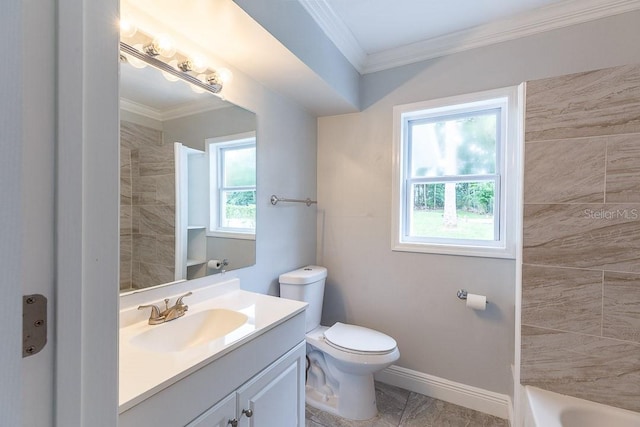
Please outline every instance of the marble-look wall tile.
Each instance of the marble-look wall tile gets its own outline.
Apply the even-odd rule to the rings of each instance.
[[[638,205],[604,204],[542,204],[538,205],[528,204],[524,206],[523,255],[523,263],[530,264],[595,269],[629,272],[640,272],[640,211]]]
[[[156,262],[164,265],[171,266],[175,266],[175,235],[160,235],[156,237]]]
[[[640,203],[640,134],[632,134],[628,135],[610,137],[607,147],[606,184],[606,201],[609,203]]]
[[[121,176],[121,203],[130,205],[130,214],[123,216],[123,230],[132,235],[130,256],[131,286],[137,289],[173,281],[175,265],[175,174],[173,144],[164,144],[162,131],[123,121],[121,125],[121,153],[129,158],[121,161],[124,172]]]
[[[121,143],[125,148],[134,149],[142,147],[158,146],[163,144],[163,140],[162,131],[126,121],[121,121],[120,128]]]
[[[176,205],[175,173],[176,172],[166,175],[155,176],[156,184],[156,199],[159,203],[163,203],[169,205]]]
[[[628,65],[618,67],[527,82],[525,140],[530,141],[559,139],[640,132],[640,65]]]
[[[140,233],[140,207],[138,206],[133,205],[131,208],[131,229],[133,234],[138,233]]]
[[[575,141],[571,140],[548,141],[525,144],[525,163],[524,199],[525,203],[604,203],[606,138],[597,137]]]
[[[133,274],[133,287],[139,289],[170,282],[175,280],[174,267],[151,263],[139,262],[138,269],[134,269]]]
[[[633,343],[586,335],[551,330],[527,326],[522,327],[522,347],[521,380],[523,384],[528,384],[556,392],[635,411],[640,411],[640,357],[640,345]]]
[[[151,176],[142,176],[134,174],[134,178],[132,184],[132,193],[138,193],[149,192],[155,194],[156,190],[157,181],[155,177]]]
[[[522,324],[566,331],[571,331],[589,334],[600,335],[602,327],[602,272],[598,271],[541,266],[523,265],[522,304]]]
[[[174,157],[174,149],[172,145],[152,145],[148,146],[142,146],[138,148],[138,161],[142,164],[151,164],[158,163],[167,164],[173,167]]]
[[[640,274],[604,272],[604,279],[603,310],[603,336],[640,343]],[[640,353],[638,357],[640,360]]]
[[[132,209],[131,205],[127,205],[121,204],[120,209],[120,236],[129,235],[133,234],[133,226]]]
[[[174,174],[174,153],[173,146],[169,145],[159,145],[161,146],[141,147],[138,151],[139,173],[143,177],[148,176],[153,176]]]
[[[120,290],[129,290],[132,286],[132,267],[131,263],[132,255],[132,235],[120,235],[120,273],[119,281],[120,285]]]
[[[152,235],[135,234],[133,237],[133,256],[137,261],[151,263],[156,263],[156,237]]]
[[[132,193],[132,204],[136,206],[155,205],[167,205],[164,203],[162,203],[157,200],[157,196],[155,191],[143,191],[137,192]]]
[[[144,206],[140,206],[139,229],[139,234],[171,235],[175,235],[175,209],[173,206],[161,205],[146,205]]]
[[[526,142],[525,163],[523,261],[527,264],[523,268],[522,382],[558,392],[636,411],[640,410],[640,275],[640,211],[640,65],[620,67],[541,80],[527,83],[525,136]]]

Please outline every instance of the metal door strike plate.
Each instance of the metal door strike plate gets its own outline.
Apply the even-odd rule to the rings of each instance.
[[[23,296],[23,358],[36,354],[44,347],[47,341],[47,299],[43,295],[37,294]]]

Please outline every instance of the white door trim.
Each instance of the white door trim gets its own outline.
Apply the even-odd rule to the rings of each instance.
[[[118,379],[117,369],[118,357],[117,339],[118,329],[118,200],[119,196],[118,163],[119,120],[118,103],[118,40],[117,21],[119,4],[117,0],[58,0],[58,94],[57,213],[56,235],[57,268],[55,424],[59,426],[117,425]]]
[[[0,101],[0,183],[0,198],[3,204],[0,214],[0,270],[1,274],[0,291],[0,300],[4,302],[2,320],[0,328],[3,344],[0,348],[0,363],[3,378],[0,387],[0,417],[4,425],[22,425],[21,397],[22,393],[21,378],[22,360],[21,362],[22,331],[21,234],[22,227],[21,208],[22,141],[23,137],[22,126],[22,72],[23,63],[21,54],[23,25],[22,18],[22,2],[18,0],[3,2],[0,24],[7,39],[3,45],[6,50],[2,53],[13,60],[0,63],[0,83],[2,87]]]

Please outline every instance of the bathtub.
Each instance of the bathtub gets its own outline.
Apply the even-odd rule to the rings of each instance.
[[[524,427],[640,427],[640,413],[630,411],[559,394],[529,386],[525,386],[526,405]]]

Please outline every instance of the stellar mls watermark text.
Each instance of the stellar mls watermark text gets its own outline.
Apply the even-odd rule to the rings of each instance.
[[[640,210],[633,208],[635,209],[609,209],[611,210],[603,209],[599,209],[595,210],[591,209],[585,209],[584,212],[585,217],[591,219],[618,220],[636,220],[640,218]]]

